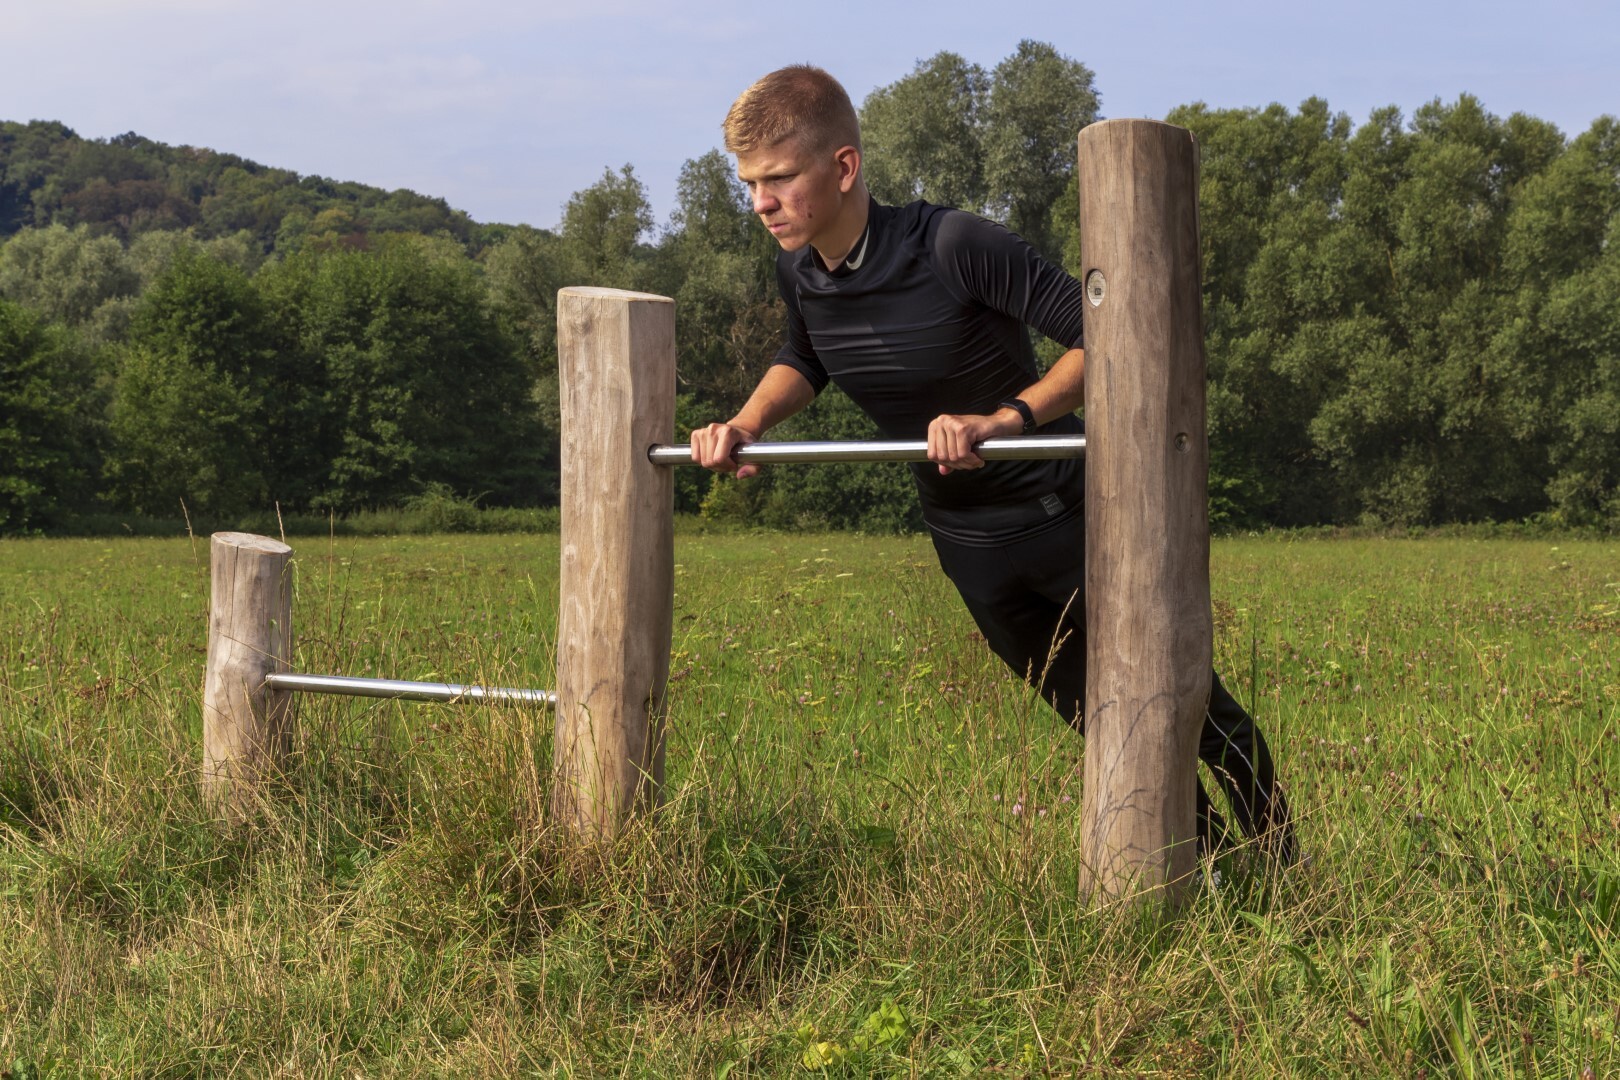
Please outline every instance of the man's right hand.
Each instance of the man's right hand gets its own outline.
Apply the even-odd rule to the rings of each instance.
[[[722,473],[733,473],[740,479],[749,477],[759,472],[759,466],[752,464],[739,465],[732,457],[735,448],[757,442],[757,436],[746,429],[727,423],[712,423],[691,432],[690,443],[693,460],[708,469]]]

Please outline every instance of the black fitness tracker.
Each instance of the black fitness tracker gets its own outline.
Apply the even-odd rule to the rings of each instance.
[[[998,408],[1012,408],[1021,415],[1023,423],[1022,433],[1027,434],[1035,430],[1037,426],[1033,411],[1024,401],[1018,398],[998,403]]]

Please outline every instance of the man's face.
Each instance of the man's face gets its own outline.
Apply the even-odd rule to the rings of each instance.
[[[775,146],[737,154],[737,172],[750,193],[754,211],[785,250],[796,251],[815,241],[834,225],[846,197],[852,191],[858,174],[859,153],[852,146],[817,154],[803,150],[796,139],[789,139]]]

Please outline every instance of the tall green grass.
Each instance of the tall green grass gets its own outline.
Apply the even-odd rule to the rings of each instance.
[[[1308,863],[1279,876],[1239,851],[1176,920],[1089,909],[1077,896],[1081,742],[996,666],[934,564],[925,539],[758,535],[684,536],[679,540],[667,804],[608,851],[579,852],[534,818],[524,779],[550,762],[546,712],[301,698],[295,757],[260,821],[234,829],[215,823],[197,801],[207,541],[12,541],[0,547],[0,1067],[14,1075],[726,1075],[831,1074],[1608,1076],[1620,1065],[1620,543],[1557,541],[1228,539],[1214,546],[1218,667],[1267,728],[1298,811]],[[296,540],[299,669],[551,686],[557,539],[541,535]]]

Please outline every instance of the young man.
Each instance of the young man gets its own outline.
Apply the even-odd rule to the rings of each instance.
[[[760,220],[781,245],[776,275],[787,310],[787,339],[743,409],[726,423],[711,423],[690,436],[694,459],[710,469],[746,477],[758,468],[733,462],[732,452],[808,405],[830,380],[837,383],[891,439],[926,436],[931,464],[912,466],[936,554],[992,649],[1077,729],[1082,729],[1085,678],[1083,466],[1078,460],[983,462],[972,448],[985,439],[1031,432],[1079,434],[1084,367],[1081,285],[1007,229],[967,213],[921,202],[898,208],[875,203],[864,188],[858,120],[845,90],[826,71],[803,65],[780,69],[759,80],[735,101],[724,123],[725,138]],[[1291,826],[1266,743],[1254,723],[1215,678],[1199,751],[1225,790],[1242,831],[1283,863],[1295,857]],[[1201,843],[1212,852],[1224,837],[1224,824],[1200,784],[1197,801]],[[1042,377],[1037,373],[1027,325],[1070,347]]]

